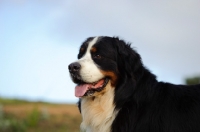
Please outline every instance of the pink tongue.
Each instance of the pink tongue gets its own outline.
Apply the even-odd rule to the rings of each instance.
[[[75,88],[75,95],[76,97],[80,97],[84,96],[84,95],[87,91],[89,88],[94,88],[92,89],[98,88],[102,86],[104,82],[103,78],[102,80],[101,80],[94,86],[91,84],[87,84],[77,85]]]
[[[77,97],[81,97],[85,94],[88,89],[90,85],[91,84],[85,84],[81,85],[77,85],[75,88],[75,96]]]

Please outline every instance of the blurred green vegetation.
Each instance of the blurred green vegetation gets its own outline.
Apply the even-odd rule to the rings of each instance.
[[[3,104],[18,104],[29,103],[29,102],[25,100],[15,99],[10,99],[0,98],[0,103]]]
[[[10,99],[6,99],[0,98],[0,132],[79,132],[79,128],[81,120],[81,118],[80,114],[76,105],[68,104],[55,104],[40,102],[30,102],[22,100]]]
[[[4,116],[0,118],[0,131],[3,132],[25,132],[27,129],[26,122],[22,121],[19,120],[15,118],[10,114],[4,114],[6,115],[2,115]]]
[[[26,121],[26,123],[28,127],[37,127],[40,120],[41,120],[40,117],[41,119],[41,114],[38,109],[34,108],[28,115],[25,121]]]
[[[185,79],[185,83],[188,85],[200,84],[200,76],[196,76],[194,77],[190,77]]]

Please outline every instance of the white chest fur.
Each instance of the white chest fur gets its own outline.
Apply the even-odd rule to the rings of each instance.
[[[116,116],[117,112],[117,111],[114,110],[115,107],[113,103],[114,95],[114,88],[109,87],[109,88],[107,87],[105,92],[103,95],[93,98],[94,99],[87,97],[83,98],[81,102],[81,111],[83,122],[82,120],[81,127],[81,131],[84,132],[110,132],[112,123]]]

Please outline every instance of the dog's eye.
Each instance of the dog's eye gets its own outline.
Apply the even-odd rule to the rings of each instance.
[[[98,54],[93,56],[95,59],[101,59],[102,57],[102,56]]]

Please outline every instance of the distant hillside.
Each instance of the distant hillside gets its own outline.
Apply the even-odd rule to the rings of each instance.
[[[23,100],[13,99],[6,99],[0,98],[0,131],[3,132],[56,132],[79,132],[79,125],[80,127],[81,118],[80,114],[76,105],[68,104],[57,104],[41,102],[31,102]]]

